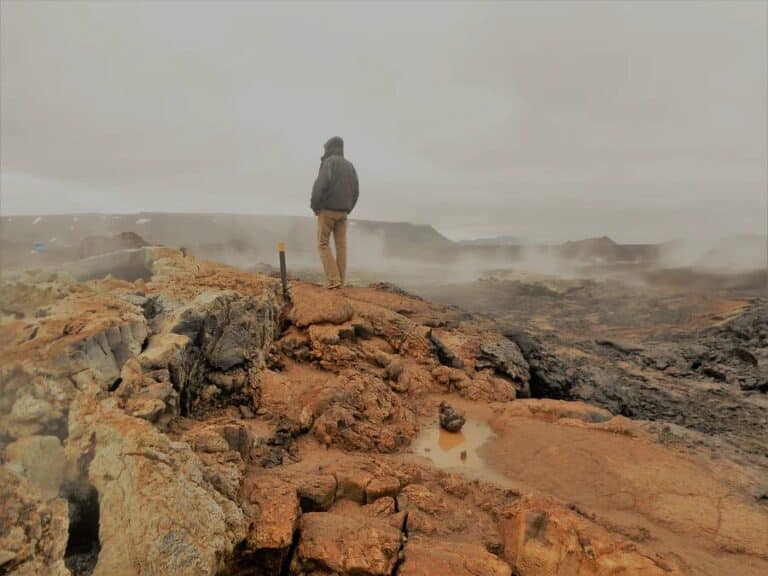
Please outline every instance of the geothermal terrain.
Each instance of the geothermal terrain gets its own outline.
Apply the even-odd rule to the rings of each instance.
[[[706,247],[683,267],[680,244],[620,245],[605,237],[550,246],[527,246],[508,238],[455,244],[429,227],[357,221],[351,231],[352,286],[336,292],[319,287],[311,222],[305,219],[214,215],[87,215],[2,218],[2,282],[0,292],[0,574],[406,576],[683,575],[768,574],[768,335],[764,238],[738,238]],[[276,241],[287,240],[291,287],[285,295],[274,270]],[[447,403],[466,421],[458,433],[440,427],[441,403]]]

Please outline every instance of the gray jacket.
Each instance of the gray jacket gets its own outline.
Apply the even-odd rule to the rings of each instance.
[[[325,145],[325,153],[322,158],[318,175],[313,186],[311,201],[311,207],[313,211],[328,210],[343,211],[348,213],[352,211],[357,202],[359,194],[359,186],[357,174],[352,163],[345,159],[343,153],[343,140],[339,137],[332,137]]]

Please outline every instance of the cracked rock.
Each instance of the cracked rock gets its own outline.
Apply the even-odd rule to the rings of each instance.
[[[320,575],[390,576],[397,561],[402,541],[402,531],[385,520],[374,516],[364,517],[341,516],[328,511],[327,513],[310,513],[302,516],[300,524],[300,540],[291,564],[291,574],[310,573]]]

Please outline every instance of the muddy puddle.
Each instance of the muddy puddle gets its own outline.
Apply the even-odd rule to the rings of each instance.
[[[441,428],[437,422],[424,426],[412,445],[412,449],[415,454],[428,459],[437,467],[451,472],[458,472],[472,478],[505,485],[509,484],[509,479],[491,469],[483,456],[481,448],[489,441],[497,437],[485,420],[467,419],[461,431],[456,433],[447,432]]]

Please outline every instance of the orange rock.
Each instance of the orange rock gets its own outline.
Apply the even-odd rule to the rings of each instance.
[[[303,516],[300,523],[301,537],[291,565],[292,573],[312,573],[314,569],[321,573],[352,574],[363,576],[390,576],[397,560],[401,544],[402,531],[385,520],[373,516],[363,517],[343,516],[328,512],[329,513],[310,513]]]
[[[253,506],[253,520],[248,535],[247,540],[249,547],[256,550],[263,549],[287,549],[291,544],[300,514],[299,502],[295,487],[291,484],[272,477],[265,477],[260,479],[250,495],[250,501]]]
[[[299,327],[306,327],[316,324],[328,323],[333,324],[343,324],[353,317],[353,308],[345,297],[338,291],[333,291],[307,284],[299,284],[294,287],[292,291],[293,306],[289,312],[288,317],[293,324]]]
[[[403,489],[402,493],[407,499],[408,507],[414,506],[420,510],[431,515],[437,515],[448,510],[448,506],[443,497],[435,493],[426,486],[419,484],[410,484]]]
[[[371,474],[363,470],[355,469],[345,469],[336,472],[335,476],[337,481],[336,494],[336,499],[347,499],[362,504],[366,503],[366,489],[372,478]]]
[[[378,499],[374,502],[366,506],[367,512],[375,516],[382,516],[380,517],[390,516],[396,512],[396,504],[394,498],[387,496]]]
[[[303,478],[298,488],[298,493],[302,509],[309,512],[322,511],[327,511],[333,504],[336,496],[337,482],[336,478],[332,475],[328,474],[322,474],[318,475],[313,475],[307,478]]]
[[[7,467],[0,465],[0,566],[4,573],[37,575],[56,576],[66,576],[71,574],[65,565],[64,558],[67,542],[69,518],[67,501],[62,498],[46,500],[35,487]]]
[[[449,387],[454,386],[463,381],[468,380],[466,373],[463,370],[446,366],[438,366],[432,370],[432,375],[435,380],[444,385]]]
[[[397,478],[391,477],[393,478],[375,478],[369,482],[366,488],[366,498],[369,503],[373,502],[382,497],[387,496],[393,497],[397,495],[400,489],[400,483]]]
[[[399,572],[400,576],[511,576],[511,567],[481,546],[476,544],[419,539],[407,543],[404,550],[405,560]]]
[[[669,576],[683,574],[673,561],[645,553],[634,543],[620,536],[613,534],[553,500],[527,496],[512,507],[513,519],[502,522],[505,558],[513,565],[518,576],[549,576],[555,574],[577,574],[581,576],[605,576],[619,574],[643,576]]]
[[[342,340],[350,340],[355,338],[355,330],[351,322],[346,322],[340,325],[330,324],[317,324],[309,326],[308,330],[308,334],[312,343],[314,348],[322,348],[323,345],[332,345],[337,344]]]

